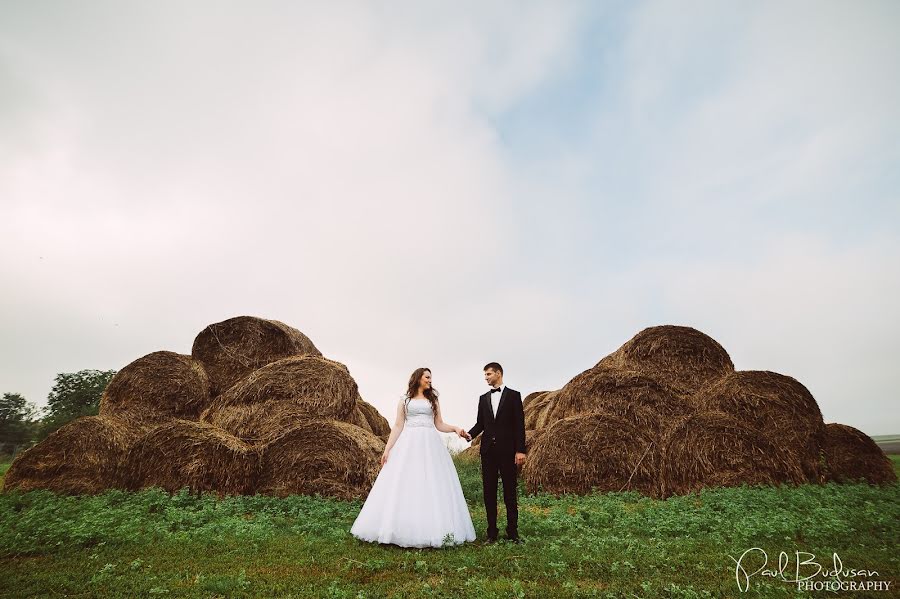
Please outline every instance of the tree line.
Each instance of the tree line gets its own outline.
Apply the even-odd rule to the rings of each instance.
[[[60,427],[78,417],[98,414],[101,395],[116,371],[83,370],[75,373],[61,373],[56,375],[54,385],[47,399],[47,405],[43,408],[39,409],[19,393],[5,392],[0,400],[0,456],[12,456],[42,440]]]

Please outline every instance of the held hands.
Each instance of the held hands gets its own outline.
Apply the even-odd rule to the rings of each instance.
[[[471,435],[470,435],[463,429],[459,427],[458,426],[455,430],[456,434],[461,437],[466,439],[467,441],[471,441]]]

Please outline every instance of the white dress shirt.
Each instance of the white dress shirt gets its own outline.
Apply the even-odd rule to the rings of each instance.
[[[502,385],[499,387],[500,391],[498,392],[494,392],[490,394],[491,404],[494,416],[496,417],[498,407],[501,396],[502,396],[505,385]]]

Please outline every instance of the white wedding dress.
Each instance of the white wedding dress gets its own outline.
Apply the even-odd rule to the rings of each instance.
[[[405,547],[441,547],[447,534],[453,536],[447,541],[452,545],[475,540],[475,532],[454,463],[435,426],[430,402],[425,399],[413,399],[408,402],[404,426],[392,449],[351,529],[351,534],[364,541],[394,544]]]

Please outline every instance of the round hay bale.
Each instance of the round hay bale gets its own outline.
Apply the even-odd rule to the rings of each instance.
[[[380,470],[380,458],[385,446],[384,442],[373,434],[348,423],[332,420],[320,420],[301,423],[263,447],[258,493],[282,497],[294,494],[312,495],[316,494],[350,500],[364,498],[368,493]]]
[[[527,459],[524,475],[527,489],[531,493],[544,491],[557,495],[565,493],[587,494],[593,492],[613,492],[633,490],[654,497],[659,495],[658,463],[660,448],[647,432],[635,426],[629,421],[601,412],[593,412],[556,421],[537,437]]]
[[[158,426],[142,437],[131,447],[121,465],[119,476],[122,483],[129,490],[158,487],[173,493],[185,487],[194,492],[216,492],[220,497],[226,495],[252,494],[259,465],[259,453],[245,443],[211,424],[178,419]]]
[[[752,427],[775,443],[800,465],[808,482],[820,482],[822,476],[819,454],[825,431],[825,427],[820,409],[815,399],[805,386],[791,377],[768,371],[737,371],[726,375],[703,388],[693,399],[702,409],[723,412]]]
[[[347,420],[357,404],[358,388],[346,367],[338,362],[320,357],[308,356],[299,356],[282,359],[264,366],[235,384],[224,393],[214,399],[202,416],[203,420],[213,422],[215,413],[228,406],[241,405],[247,406],[268,401],[288,402],[295,405],[294,415],[304,413],[310,418]]]
[[[824,439],[822,448],[825,460],[825,480],[839,483],[863,481],[872,484],[883,484],[896,483],[898,479],[891,461],[882,450],[868,435],[851,426],[835,423],[828,423],[825,427]]]
[[[150,423],[160,423],[174,418],[197,419],[210,402],[210,387],[208,377],[201,364],[189,356],[167,351],[157,351],[137,359],[126,366],[113,377],[102,394],[99,407],[100,415]]]
[[[525,422],[526,430],[539,430],[544,428],[549,425],[550,421],[549,416],[554,406],[559,391],[551,391],[537,398],[529,404],[529,410],[525,411]]]
[[[527,395],[523,400],[523,409],[527,408],[530,403],[535,400],[549,392],[550,391],[540,391],[536,392],[533,392]]]
[[[194,340],[191,356],[203,364],[210,379],[212,396],[218,395],[254,371],[270,363],[290,356],[305,355],[322,356],[320,352],[308,337],[298,330],[278,321],[246,316],[240,316],[207,326]]]
[[[720,344],[710,337],[691,327],[664,325],[644,329],[613,353],[599,362],[595,367],[601,369],[614,368],[637,371],[664,384],[678,393],[689,396],[709,382],[734,371],[734,366],[728,354]]]
[[[16,490],[25,492],[37,489],[45,489],[64,494],[98,494],[117,486],[117,469],[128,449],[136,440],[140,433],[139,429],[117,419],[97,416],[84,416],[66,424],[52,433],[38,444],[18,454],[5,475],[3,491]]]
[[[728,414],[714,411],[703,411],[685,417],[671,429],[663,443],[661,465],[665,496],[687,494],[708,487],[725,487],[746,485],[777,485],[783,483],[801,484],[806,481],[798,462],[758,431]]]
[[[265,400],[248,404],[236,403],[204,412],[201,421],[211,424],[252,446],[261,446],[273,440],[299,424],[314,419],[306,407],[290,401],[278,400]],[[358,419],[352,423],[358,426],[366,424],[360,413]]]
[[[635,371],[594,367],[576,376],[561,389],[549,409],[546,420],[552,422],[565,418],[595,411],[602,411],[614,416],[625,417],[634,424],[649,430],[655,435],[668,429],[672,423],[694,411],[692,403],[655,379]]]
[[[391,432],[391,427],[387,419],[372,405],[359,398],[357,401],[358,408],[363,415],[369,426],[369,429],[377,436],[386,442]]]

